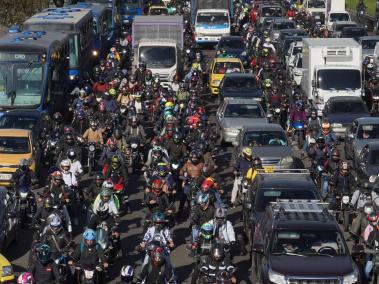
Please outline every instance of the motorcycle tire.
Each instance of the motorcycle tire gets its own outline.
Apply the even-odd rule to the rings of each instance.
[[[344,212],[343,210],[343,228],[345,232],[348,232],[349,228],[349,213],[346,209]]]

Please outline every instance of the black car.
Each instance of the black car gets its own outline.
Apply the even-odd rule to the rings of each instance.
[[[270,284],[275,283],[359,283],[359,275],[358,270],[349,253],[348,247],[338,224],[333,215],[329,213],[325,205],[316,201],[296,200],[279,200],[267,207],[255,232],[252,248],[252,283]]]
[[[221,100],[226,97],[241,98],[254,98],[258,101],[262,101],[263,93],[260,85],[252,74],[234,73],[226,74],[220,84],[220,90],[219,97]]]
[[[41,124],[41,118],[43,113],[36,110],[10,110],[6,112],[0,119],[0,129],[24,129],[32,131],[34,136],[37,137],[39,133]]]
[[[13,193],[9,191],[4,187],[0,187],[0,252],[4,251],[12,242],[16,240],[17,236],[18,214],[18,205],[16,197]]]
[[[343,137],[347,128],[350,127],[354,120],[361,117],[369,117],[370,113],[366,105],[363,100],[359,97],[345,96],[336,96],[329,99],[325,105],[323,112],[323,118],[328,121],[331,125],[333,132],[339,137]]]
[[[244,65],[245,66],[249,65],[248,64],[247,59],[247,55],[245,47],[245,43],[243,38],[239,36],[223,36],[219,41],[219,42],[216,47],[216,53],[220,53],[221,51],[225,51],[227,55],[232,56],[236,58],[239,58]]]
[[[367,36],[368,34],[366,28],[362,27],[344,27],[341,32],[340,37],[343,38],[352,38],[358,41],[360,37]]]
[[[362,148],[362,150],[359,155],[358,158],[353,161],[356,169],[358,180],[368,180],[372,176],[379,176],[379,142],[370,142]]]
[[[247,237],[251,242],[255,227],[261,220],[267,206],[278,199],[296,199],[319,200],[320,198],[318,191],[312,179],[308,170],[304,169],[285,169],[283,170],[276,170],[270,173],[266,172],[259,173],[251,191],[256,193],[254,195],[249,192],[251,208],[249,212],[243,212],[244,226],[244,231],[252,233],[247,233]]]

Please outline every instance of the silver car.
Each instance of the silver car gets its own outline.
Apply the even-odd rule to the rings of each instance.
[[[277,42],[278,39],[280,34],[280,31],[286,29],[295,29],[296,27],[296,25],[294,21],[286,18],[277,18],[279,19],[274,19],[271,23],[270,28],[269,26],[270,32],[270,37],[273,42]]]
[[[219,107],[216,113],[216,118],[217,130],[219,137],[220,144],[226,142],[236,145],[236,139],[239,132],[242,127],[246,125],[248,126],[263,123],[267,123],[267,119],[264,111],[259,103],[255,99],[251,98],[244,99],[232,98],[225,98]]]

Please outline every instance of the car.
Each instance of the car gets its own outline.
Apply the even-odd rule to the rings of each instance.
[[[286,18],[277,18],[279,19],[274,19],[271,23],[270,28],[269,26],[270,32],[270,37],[273,42],[277,42],[278,39],[280,34],[280,31],[286,29],[295,29],[296,27],[296,25],[294,21]]]
[[[225,74],[232,73],[245,73],[243,65],[240,59],[236,58],[214,58],[210,65],[209,70],[210,70],[209,75],[209,81],[210,91],[211,95],[218,95],[219,91],[219,86]]]
[[[266,30],[270,27],[272,21],[276,20],[274,19],[279,19],[283,17],[266,17],[263,21],[263,23],[259,26],[259,30],[262,32]]]
[[[282,17],[284,16],[284,12],[282,7],[281,6],[277,4],[272,4],[268,3],[266,4],[260,5],[259,7],[257,20],[258,24],[263,24],[263,21],[268,17]]]
[[[263,93],[260,85],[252,74],[233,73],[231,74],[226,74],[220,84],[219,89],[219,95],[220,101],[225,98],[252,98],[258,101],[262,101]]]
[[[335,97],[331,97],[327,102],[322,112],[323,118],[329,122],[333,131],[337,137],[343,137],[346,131],[346,128],[350,127],[353,122],[356,118],[365,117],[369,117],[370,113],[366,105],[363,100],[359,97],[347,96],[337,96]]]
[[[253,125],[257,123],[267,123],[267,119],[264,111],[259,103],[255,100],[246,98],[242,99],[226,98],[220,105],[216,113],[216,129],[219,136],[220,144],[223,144],[225,142],[231,143],[235,142],[238,134],[242,126],[246,126]]]
[[[19,165],[21,159],[26,159],[30,161],[30,168],[36,173],[38,168],[39,162],[39,154],[38,147],[35,147],[33,136],[30,130],[18,129],[0,129],[0,186],[11,186],[11,180],[13,173],[18,169]]]
[[[221,51],[221,49],[225,51],[227,55],[238,58],[243,62],[244,66],[248,65],[247,59],[248,60],[246,51],[245,47],[245,43],[243,38],[239,36],[222,36],[216,47],[216,53],[222,52]]]
[[[248,194],[250,199],[246,202],[251,205],[243,211],[244,230],[248,239],[251,241],[255,227],[260,221],[266,209],[270,204],[278,199],[289,199],[294,200],[299,199],[316,200],[320,200],[319,192],[308,170],[306,169],[285,169],[283,170],[275,170],[269,173],[263,171],[259,172],[249,193],[255,192],[252,194]]]
[[[4,251],[12,242],[16,241],[17,237],[18,217],[18,201],[16,195],[14,191],[8,191],[4,186],[0,186],[0,244],[0,251]]]
[[[13,268],[10,262],[6,259],[4,255],[0,254],[0,268],[1,274],[0,279],[0,283],[10,283],[14,282],[15,278]]]
[[[279,43],[279,46],[280,54],[284,55],[288,53],[291,43],[296,42],[302,42],[303,38],[307,38],[309,36],[287,36],[284,40],[284,41]]]
[[[333,11],[332,13],[328,14],[328,17],[326,27],[330,32],[333,32],[333,24],[334,22],[345,21],[351,21],[351,19],[349,14],[347,11],[343,11],[337,12],[339,11]]]
[[[371,142],[365,145],[358,156],[353,162],[357,175],[357,180],[368,180],[372,176],[378,177],[379,173],[379,141]]]
[[[254,233],[252,248],[252,283],[270,284],[276,283],[359,283],[359,271],[351,256],[343,234],[338,223],[325,205],[313,200],[279,200],[268,206]]]
[[[289,70],[289,64],[293,61],[295,57],[298,53],[302,53],[302,49],[303,45],[302,41],[295,41],[291,43],[287,53],[285,56],[285,59],[286,69]]]
[[[40,128],[42,124],[41,119],[43,113],[37,110],[8,110],[1,116],[0,121],[0,129],[22,129],[31,130],[35,138],[39,137],[41,129]]]
[[[303,72],[302,63],[302,53],[298,53],[295,57],[292,63],[289,64],[289,70],[290,78],[296,82],[299,87],[302,77],[302,70]]]
[[[379,117],[366,117],[362,118],[358,118],[354,120],[351,126],[346,129],[344,140],[345,140],[344,146],[345,158],[352,160],[357,159],[363,147],[370,142],[374,142],[379,141]]]
[[[282,169],[293,168],[294,166],[293,152],[288,140],[285,132],[279,124],[267,123],[269,124],[258,124],[258,123],[252,126],[244,126],[239,133],[235,143],[236,149],[236,157],[242,152],[242,148],[246,146],[252,147],[253,155],[261,158],[263,167],[267,170]]]
[[[341,38],[352,38],[358,41],[360,37],[367,36],[368,34],[366,28],[362,27],[345,27],[341,30],[340,37]]]
[[[308,35],[306,31],[300,28],[296,28],[294,29],[282,29],[279,34],[278,42],[280,42],[284,40],[286,36],[306,36]]]
[[[363,36],[358,39],[358,41],[362,47],[362,52],[363,58],[364,58],[369,55],[373,55],[376,43],[379,42],[379,36]]]
[[[336,38],[340,37],[342,30],[345,27],[358,27],[357,23],[356,23],[352,21],[337,21],[332,24],[332,29],[333,31],[331,36]]]

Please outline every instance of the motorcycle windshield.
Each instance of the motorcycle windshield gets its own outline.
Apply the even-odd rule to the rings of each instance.
[[[304,123],[299,121],[295,121],[294,123],[293,121],[293,127],[296,129],[303,129],[304,125]]]
[[[96,242],[103,248],[101,249],[106,249],[107,245],[107,232],[103,229],[98,229],[96,233]]]

